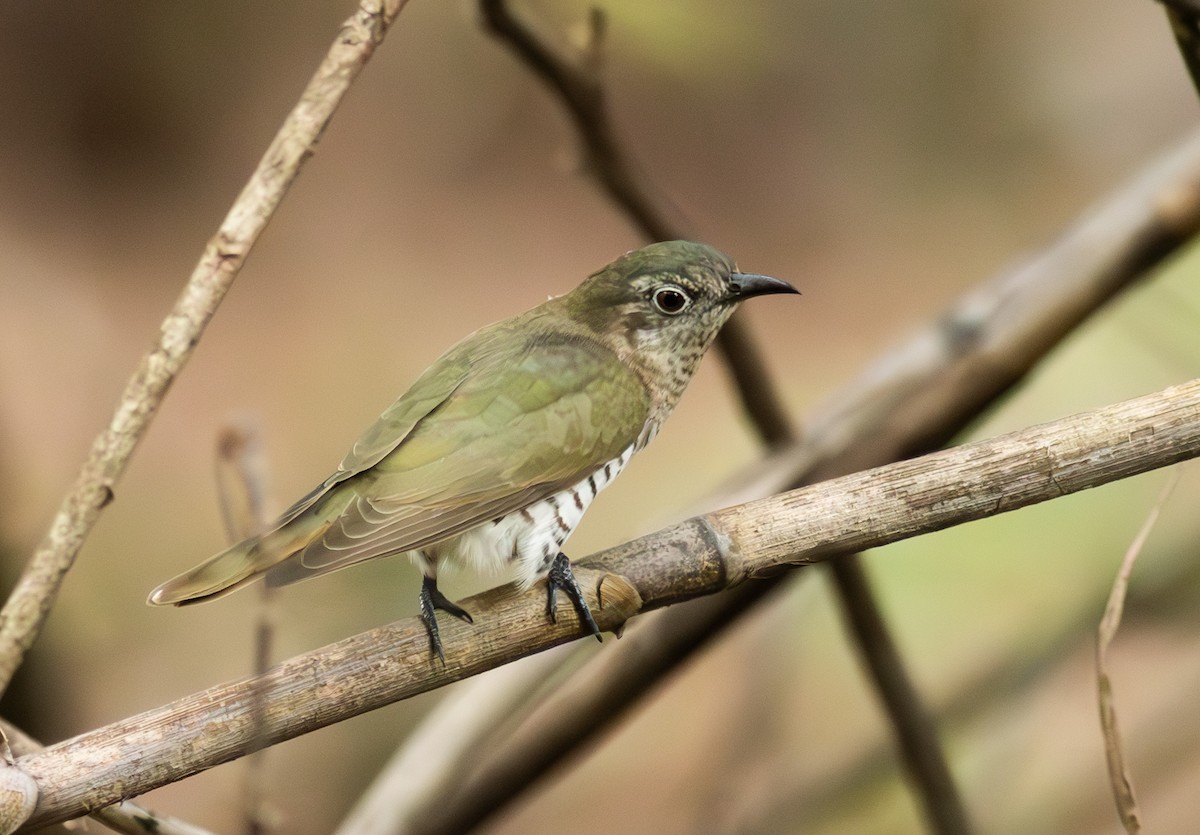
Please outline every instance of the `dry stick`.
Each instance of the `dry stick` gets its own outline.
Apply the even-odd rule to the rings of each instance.
[[[387,28],[407,0],[362,0],[358,11],[343,24],[331,48],[202,255],[177,302],[162,324],[160,340],[142,360],[124,391],[109,426],[98,436],[75,482],[0,613],[0,692],[4,691],[37,636],[56,599],[61,583],[102,510],[114,497],[114,487],[173,380],[187,360],[251,248],[319,138],[345,92],[381,40]]]
[[[251,424],[223,428],[218,437],[216,467],[219,501],[228,539],[232,544],[264,532],[266,524],[265,503],[265,469],[259,432]],[[273,587],[263,582],[260,586],[252,673],[259,684],[252,707],[255,729],[254,752],[248,757],[246,777],[243,786],[243,811],[247,834],[256,835],[269,831],[274,814],[267,801],[265,754],[262,736],[266,715],[266,694],[271,680],[267,675],[271,659],[274,630]]]
[[[651,239],[687,237],[657,209],[664,202],[649,190],[649,178],[642,175],[619,141],[607,111],[604,86],[600,77],[605,19],[598,8],[591,9],[589,44],[574,63],[556,54],[510,12],[506,0],[480,0],[485,20],[494,33],[505,40],[523,61],[553,89],[569,111],[587,148],[591,171],[614,200]],[[858,555],[848,554],[842,558],[851,564],[833,576],[843,607],[856,606],[862,611],[847,614],[851,623],[873,622],[885,640],[873,648],[863,648],[863,655],[879,696],[893,719],[900,747],[910,768],[931,767],[929,774],[914,773],[921,801],[937,833],[967,833],[967,813],[951,777],[934,728],[893,642],[888,638],[885,621],[868,585]],[[762,357],[742,319],[735,318],[721,332],[718,343],[728,363],[739,397],[759,434],[770,447],[796,440],[796,435]],[[851,588],[843,586],[856,574],[860,581]]]
[[[114,831],[135,835],[146,835],[151,832],[157,835],[212,835],[209,831],[178,819],[160,815],[131,801],[124,801],[91,813],[92,819]],[[42,750],[44,745],[8,721],[0,719],[0,729],[11,746],[12,752],[18,756]]]
[[[862,559],[829,561],[842,602],[841,612],[850,629],[857,638],[856,644],[863,655],[866,667],[878,678],[887,679],[878,686],[881,692],[893,695],[882,700],[911,778],[920,783],[918,797],[926,800],[926,812],[932,831],[946,833],[963,833],[971,830],[962,803],[946,803],[943,798],[959,798],[944,757],[937,750],[912,742],[922,739],[926,728],[933,728],[933,719],[928,715],[904,668],[898,664],[899,653],[873,599]],[[897,703],[905,705],[905,710],[896,709]],[[916,728],[905,727],[909,723],[916,723]]]
[[[1142,830],[1131,778],[1123,752],[1107,661],[1108,649],[1120,625],[1129,581],[1134,565],[1158,519],[1162,508],[1177,484],[1179,471],[1175,471],[1164,487],[1126,553],[1112,587],[1097,633],[1096,656],[1098,703],[1110,781],[1120,820],[1129,835],[1135,835]]]
[[[823,408],[810,420],[806,441],[780,451],[721,488],[722,504],[744,501],[839,471],[877,465],[959,432],[983,405],[1011,387],[1056,343],[1096,309],[1178,249],[1200,226],[1200,134],[1195,135],[1088,211],[1050,248],[974,290],[939,318],[939,324],[900,346]],[[635,633],[634,643],[620,641],[573,677],[570,694],[555,694],[538,707],[525,726],[476,767],[461,792],[453,806],[443,805],[439,818],[431,818],[421,832],[460,832],[514,797],[556,763],[611,724],[706,639],[732,623],[766,592],[765,584],[748,584],[727,593],[654,614]]]
[[[754,579],[778,575],[790,566],[808,564],[1008,511],[1134,475],[1200,455],[1200,379],[1086,413],[708,514],[597,554],[579,564],[585,587],[600,587],[607,605],[590,599],[600,628],[610,631],[635,613],[714,593]],[[474,626],[453,624],[444,667],[430,662],[423,624],[415,617],[380,627],[285,661],[270,672],[275,680],[267,698],[266,739],[272,744],[578,638],[580,625],[567,617],[546,628],[543,595],[536,589],[515,595],[510,587],[490,590],[467,601],[481,615]],[[251,711],[257,683],[245,679],[185,697],[177,702],[84,734],[17,760],[18,766],[37,781],[42,794],[29,826],[39,826],[83,815],[93,808],[144,792],[246,754],[257,736]],[[614,605],[606,589],[625,590],[625,605]]]

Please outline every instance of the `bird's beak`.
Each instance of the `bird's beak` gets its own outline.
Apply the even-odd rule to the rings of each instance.
[[[785,293],[790,294],[799,294],[798,290],[785,281],[765,275],[741,273],[735,272],[730,275],[728,301],[740,301],[747,298],[760,295]]]

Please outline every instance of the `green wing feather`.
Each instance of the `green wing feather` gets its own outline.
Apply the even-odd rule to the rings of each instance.
[[[404,442],[332,491],[348,499],[325,533],[271,573],[271,583],[286,583],[376,557],[420,549],[517,510],[578,483],[637,440],[649,414],[649,399],[640,379],[606,349],[589,340],[567,339],[529,343],[517,357],[479,364],[450,395],[415,426]]]
[[[187,603],[226,593],[268,571],[271,584],[286,584],[376,557],[423,548],[542,499],[583,480],[635,441],[649,416],[649,397],[639,377],[606,348],[583,334],[566,335],[550,332],[530,315],[483,329],[460,343],[440,359],[358,439],[335,473],[283,514],[267,534],[239,544],[154,590],[151,603]]]

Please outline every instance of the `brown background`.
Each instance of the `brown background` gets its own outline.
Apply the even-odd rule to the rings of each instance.
[[[743,3],[608,3],[611,104],[622,137],[701,238],[732,253],[744,269],[783,276],[804,290],[801,300],[747,306],[787,403],[797,416],[972,285],[1051,239],[1071,218],[1193,127],[1198,106],[1159,6],[1150,2],[1069,2]],[[578,169],[574,138],[556,103],[478,26],[471,3],[412,2],[352,92],[173,390],[67,584],[8,713],[51,742],[248,671],[253,593],[183,611],[147,609],[148,589],[223,545],[212,475],[214,433],[229,420],[251,420],[265,434],[275,510],[323,479],[355,436],[439,353],[470,330],[563,291],[640,240]],[[5,4],[0,21],[0,549],[12,576],[36,542],[167,307],[351,6],[315,3]],[[1015,692],[983,692],[970,719],[949,725],[946,739],[968,801],[985,832],[1116,832],[1093,701],[1090,633],[1115,567],[1163,480],[1157,474],[881,551],[869,561],[918,682],[937,706],[987,668],[1014,671],[1049,644],[1063,647]],[[914,803],[894,773],[817,804],[884,728],[815,573],[676,678],[585,763],[504,820],[499,831],[703,831],[715,826],[788,832],[898,832],[919,825]],[[1193,709],[1200,682],[1194,563],[1196,479],[1186,477],[1135,577],[1128,627],[1115,647],[1115,683],[1147,823],[1159,831],[1186,831],[1195,822],[1200,724]],[[1195,258],[1148,283],[1082,330],[976,431],[984,435],[1138,394],[1197,373]],[[569,549],[578,557],[670,521],[757,453],[717,359],[710,359],[665,432],[593,510]],[[327,832],[434,696],[395,706],[273,749],[268,780],[289,832]],[[415,611],[416,572],[397,559],[292,588],[282,597],[278,653],[283,657]],[[222,831],[235,830],[243,765],[233,764],[154,793],[150,804]],[[520,8],[567,38],[585,6],[531,1]],[[466,577],[447,586],[453,597],[479,587]]]

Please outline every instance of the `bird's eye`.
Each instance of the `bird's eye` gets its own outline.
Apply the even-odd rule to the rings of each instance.
[[[667,315],[676,315],[682,312],[690,303],[691,299],[681,288],[671,285],[655,289],[651,297],[652,304],[660,312]]]

